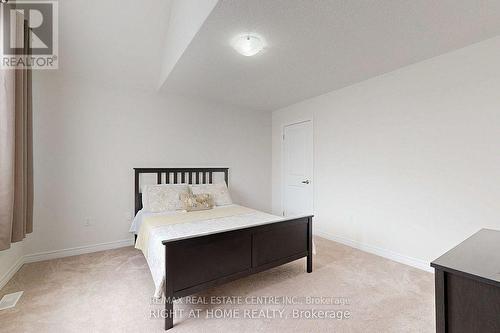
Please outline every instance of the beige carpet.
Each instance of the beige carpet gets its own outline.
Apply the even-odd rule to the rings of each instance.
[[[174,320],[173,332],[347,332],[434,332],[433,275],[422,271],[333,242],[316,237],[317,254],[314,259],[314,273],[306,274],[304,259],[200,293],[198,298],[190,299],[191,303],[205,301],[209,303],[212,296],[236,296],[230,300],[244,303],[239,305],[193,304],[181,304],[173,307],[185,310],[183,318]],[[9,283],[1,290],[0,296],[24,289],[24,293],[16,308],[0,311],[0,332],[163,332],[163,320],[151,318],[151,312],[161,309],[161,305],[152,304],[151,298],[154,288],[147,265],[141,253],[131,247],[24,265]],[[292,319],[298,310],[330,310],[329,314],[350,314],[350,318],[338,319]],[[284,304],[269,296],[324,297],[321,301],[335,303],[331,305]],[[205,319],[206,314],[221,314],[220,308],[228,310],[225,317],[246,315],[253,318]],[[271,312],[249,311],[262,309],[281,310],[288,319],[280,319],[277,310],[273,320]],[[274,300],[280,304],[260,306],[251,303]],[[306,298],[288,298],[289,302],[304,303]],[[196,310],[200,313],[190,312],[196,318],[186,318],[190,310]],[[307,315],[312,311],[301,313]]]

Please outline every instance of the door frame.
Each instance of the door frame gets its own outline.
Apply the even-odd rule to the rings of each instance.
[[[284,216],[285,187],[286,186],[285,179],[285,147],[284,134],[285,128],[289,126],[294,125],[310,122],[311,126],[312,136],[313,139],[311,145],[312,153],[313,157],[311,161],[311,186],[312,202],[313,212],[310,213],[313,214],[315,209],[314,190],[314,152],[314,124],[313,117],[307,117],[299,120],[288,122],[281,124],[280,143],[281,143],[280,156],[281,163],[280,172],[280,180],[281,184],[280,189],[281,193],[280,200],[280,216]]]

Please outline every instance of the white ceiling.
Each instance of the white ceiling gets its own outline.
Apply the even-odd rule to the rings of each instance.
[[[328,0],[224,0],[219,2],[190,44],[167,79],[163,89],[168,92],[208,99],[259,110],[274,110],[317,95],[332,91],[389,71],[445,53],[500,34],[500,1],[496,0]],[[229,46],[229,41],[234,35],[248,31],[258,33],[265,37],[269,45],[264,53],[248,58],[238,54]],[[137,25],[145,24],[149,27],[153,23],[139,19],[123,33],[136,33]],[[130,45],[126,49],[132,53],[124,56],[135,57],[138,47]],[[157,3],[158,1],[148,0],[140,3]],[[149,50],[153,46],[147,43],[145,50]]]
[[[59,58],[60,62],[58,71],[42,71],[34,74],[52,77],[62,77],[72,82],[89,81],[95,84],[113,86],[124,86],[153,91],[157,88],[162,58],[163,44],[167,29],[171,0],[105,0],[96,2],[81,0],[64,0],[59,2]]]

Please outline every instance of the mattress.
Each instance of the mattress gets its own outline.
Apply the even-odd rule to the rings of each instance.
[[[136,244],[136,248],[142,251],[146,259],[154,281],[155,287],[155,297],[161,297],[164,291],[165,273],[165,250],[162,241],[172,241],[251,227],[276,222],[283,221],[284,218],[237,205],[229,205],[217,207],[211,210],[191,212],[178,211],[161,213],[151,213],[139,212],[131,227],[131,231],[137,232],[138,236]]]

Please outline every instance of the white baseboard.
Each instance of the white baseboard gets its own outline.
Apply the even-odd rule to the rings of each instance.
[[[129,246],[131,246],[135,243],[133,239],[125,239],[127,240],[122,240],[104,243],[83,246],[64,249],[51,251],[42,252],[33,254],[29,254],[24,256],[24,263],[29,263],[66,257],[107,250]]]
[[[14,275],[22,266],[24,263],[24,258],[22,255],[7,271],[0,279],[0,289],[3,288]]]
[[[117,241],[83,246],[64,249],[37,253],[25,255],[18,259],[0,279],[0,289],[3,288],[16,272],[21,268],[24,263],[28,263],[54,259],[96,252],[130,246],[134,244],[134,239],[126,239]],[[327,239],[370,253],[398,262],[429,272],[434,272],[428,262],[407,256],[382,248],[365,244],[345,238],[333,235],[329,233],[319,230],[315,230],[314,234]]]
[[[37,253],[25,255],[19,258],[0,279],[0,289],[4,287],[17,271],[21,268],[23,264],[66,257],[96,252],[130,246],[134,244],[134,239],[125,239],[127,240],[122,240],[104,243],[83,246],[64,249]]]
[[[342,237],[336,236],[324,231],[319,230],[315,230],[314,234],[319,236],[342,244],[370,253],[410,266],[429,272],[434,272],[434,270],[430,267],[430,263],[419,259],[400,254],[390,250],[370,245],[365,244],[352,240]]]

